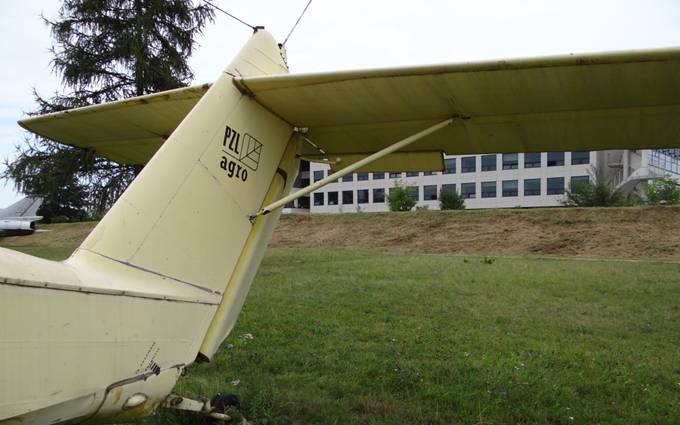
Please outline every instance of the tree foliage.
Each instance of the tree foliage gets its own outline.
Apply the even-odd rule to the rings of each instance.
[[[389,190],[388,200],[390,211],[400,212],[409,211],[416,205],[416,201],[411,198],[411,189],[400,185],[397,185]]]
[[[602,172],[592,169],[590,173],[590,178],[588,182],[579,182],[569,186],[565,193],[565,197],[561,201],[563,205],[567,206],[584,207],[606,207],[623,205],[624,201],[624,197],[621,192],[613,188]]]
[[[465,209],[465,205],[464,198],[456,191],[452,191],[442,188],[439,195],[440,203],[440,210],[454,210]]]
[[[53,40],[53,70],[61,79],[63,91],[48,99],[33,91],[38,108],[33,114],[43,114],[185,86],[194,77],[187,62],[195,46],[195,38],[214,16],[213,9],[204,3],[194,4],[194,0],[64,0],[56,20],[42,19],[50,27]],[[45,217],[64,216],[70,219],[80,219],[88,215],[100,216],[113,204],[141,168],[141,164],[117,164],[101,158],[86,150],[61,145],[39,137],[17,146],[17,159],[7,162],[2,177],[14,180],[16,189],[30,196],[40,196],[46,198],[40,212]]]
[[[646,202],[651,205],[668,204],[680,204],[680,186],[677,181],[668,175],[665,177],[651,181],[645,188]]]

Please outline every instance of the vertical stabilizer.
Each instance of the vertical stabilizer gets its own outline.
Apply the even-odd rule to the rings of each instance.
[[[26,197],[4,209],[0,209],[0,219],[6,219],[8,218],[19,219],[23,217],[37,219],[37,211],[42,204],[43,200],[42,198],[34,197]]]
[[[227,69],[206,93],[149,162],[137,178],[76,252],[68,262],[76,267],[89,267],[91,257],[123,264],[173,280],[180,284],[189,284],[217,294],[224,294],[254,226],[248,217],[261,207],[272,185],[281,178],[278,169],[293,133],[292,127],[236,88],[232,81],[234,76],[250,76],[287,73],[286,68],[275,40],[269,33],[261,30],[255,33]]]

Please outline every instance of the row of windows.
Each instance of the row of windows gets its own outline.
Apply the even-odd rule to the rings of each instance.
[[[324,192],[317,192],[313,194],[313,201],[315,206],[332,205],[338,205],[341,198],[343,205],[356,204],[379,203],[385,202],[385,189],[381,188],[367,189]],[[408,186],[412,199],[416,201],[437,201],[439,194],[437,185],[423,185],[422,190],[424,196],[420,199],[420,186]],[[565,191],[565,177],[560,177],[546,178],[546,190],[545,195],[562,195]],[[541,179],[524,179],[523,184],[523,196],[540,196],[542,192]],[[519,197],[519,180],[506,180],[501,182],[501,197]],[[480,192],[481,198],[494,198],[499,197],[497,181],[487,181],[480,184]],[[460,188],[460,195],[467,200],[477,198],[477,183],[461,183]],[[589,176],[573,176],[570,182],[571,186],[590,181]],[[457,192],[456,184],[442,184],[441,190]],[[369,194],[373,196],[369,201]],[[324,198],[327,193],[327,200]]]
[[[501,168],[505,170],[519,169],[519,155],[516,153],[507,153],[501,155]],[[494,154],[480,156],[481,171],[496,171],[498,168],[498,155]],[[477,172],[477,156],[470,156],[460,158],[461,173],[468,173]],[[541,153],[524,153],[524,159],[523,168],[538,168],[542,166]],[[547,167],[565,166],[565,152],[547,152]],[[580,151],[571,153],[571,165],[589,164],[590,160],[590,153],[587,151]],[[447,158],[445,161],[445,174],[452,174],[456,172],[456,158]]]
[[[498,168],[498,155],[494,154],[488,155],[481,155],[481,171],[496,171]],[[519,161],[519,157],[517,153],[510,153],[506,154],[502,154],[502,170],[518,169]],[[477,156],[461,157],[461,173],[472,173],[477,171]],[[537,168],[542,166],[541,153],[525,153],[523,168]],[[561,166],[565,165],[565,152],[547,152],[547,167]],[[571,165],[588,164],[590,160],[590,153],[586,151],[582,152],[572,152],[571,157]],[[344,176],[340,181],[347,182],[355,181],[355,175],[357,181],[364,181],[369,180],[369,173],[357,173]],[[456,158],[448,158],[444,160],[445,164],[444,174],[452,174],[456,173]],[[326,177],[326,170],[318,170],[313,172],[314,183]],[[385,179],[386,173],[372,173],[372,180],[378,180]],[[402,173],[388,173],[390,178],[402,178]],[[417,172],[407,172],[405,177],[416,177],[421,174]],[[424,172],[423,176],[434,175],[434,172]]]

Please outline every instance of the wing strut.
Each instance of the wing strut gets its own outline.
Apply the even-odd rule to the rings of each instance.
[[[457,118],[449,118],[397,142],[354,163],[334,173],[319,181],[264,207],[255,214],[250,217],[253,221],[257,216],[265,215],[276,209],[281,207],[292,201],[308,194],[330,183],[334,182],[340,178],[370,163],[396,151],[425,137],[449,125],[454,122]]]

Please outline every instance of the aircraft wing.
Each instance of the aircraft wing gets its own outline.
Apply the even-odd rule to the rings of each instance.
[[[459,154],[547,151],[579,151],[630,148],[663,148],[680,146],[680,48],[654,50],[574,55],[401,68],[235,78],[235,84],[261,104],[296,127],[308,128],[307,136],[317,147],[305,143],[302,154],[309,159],[341,159],[340,165],[345,166],[444,119],[457,117],[453,124],[367,167],[361,171],[401,171],[438,170],[443,167],[442,153]],[[203,85],[32,118],[19,122],[22,126],[41,135],[61,142],[94,149],[100,155],[125,163],[145,163],[208,88]]]
[[[104,104],[100,104],[33,117],[19,121],[19,125],[32,132],[55,141],[95,151],[98,155],[120,163],[133,164],[145,164],[174,130],[208,89],[210,84],[181,88]]]
[[[308,138],[331,156],[348,157],[344,165],[449,117],[458,117],[454,124],[407,147],[411,154],[393,154],[375,171],[408,171],[417,151],[424,159],[427,152],[455,154],[556,151],[582,151],[627,148],[655,148],[680,146],[680,48],[671,49],[562,56],[393,69],[243,78],[236,81],[260,103],[296,126],[309,128]],[[304,154],[310,157],[319,156],[319,150],[306,143]]]

